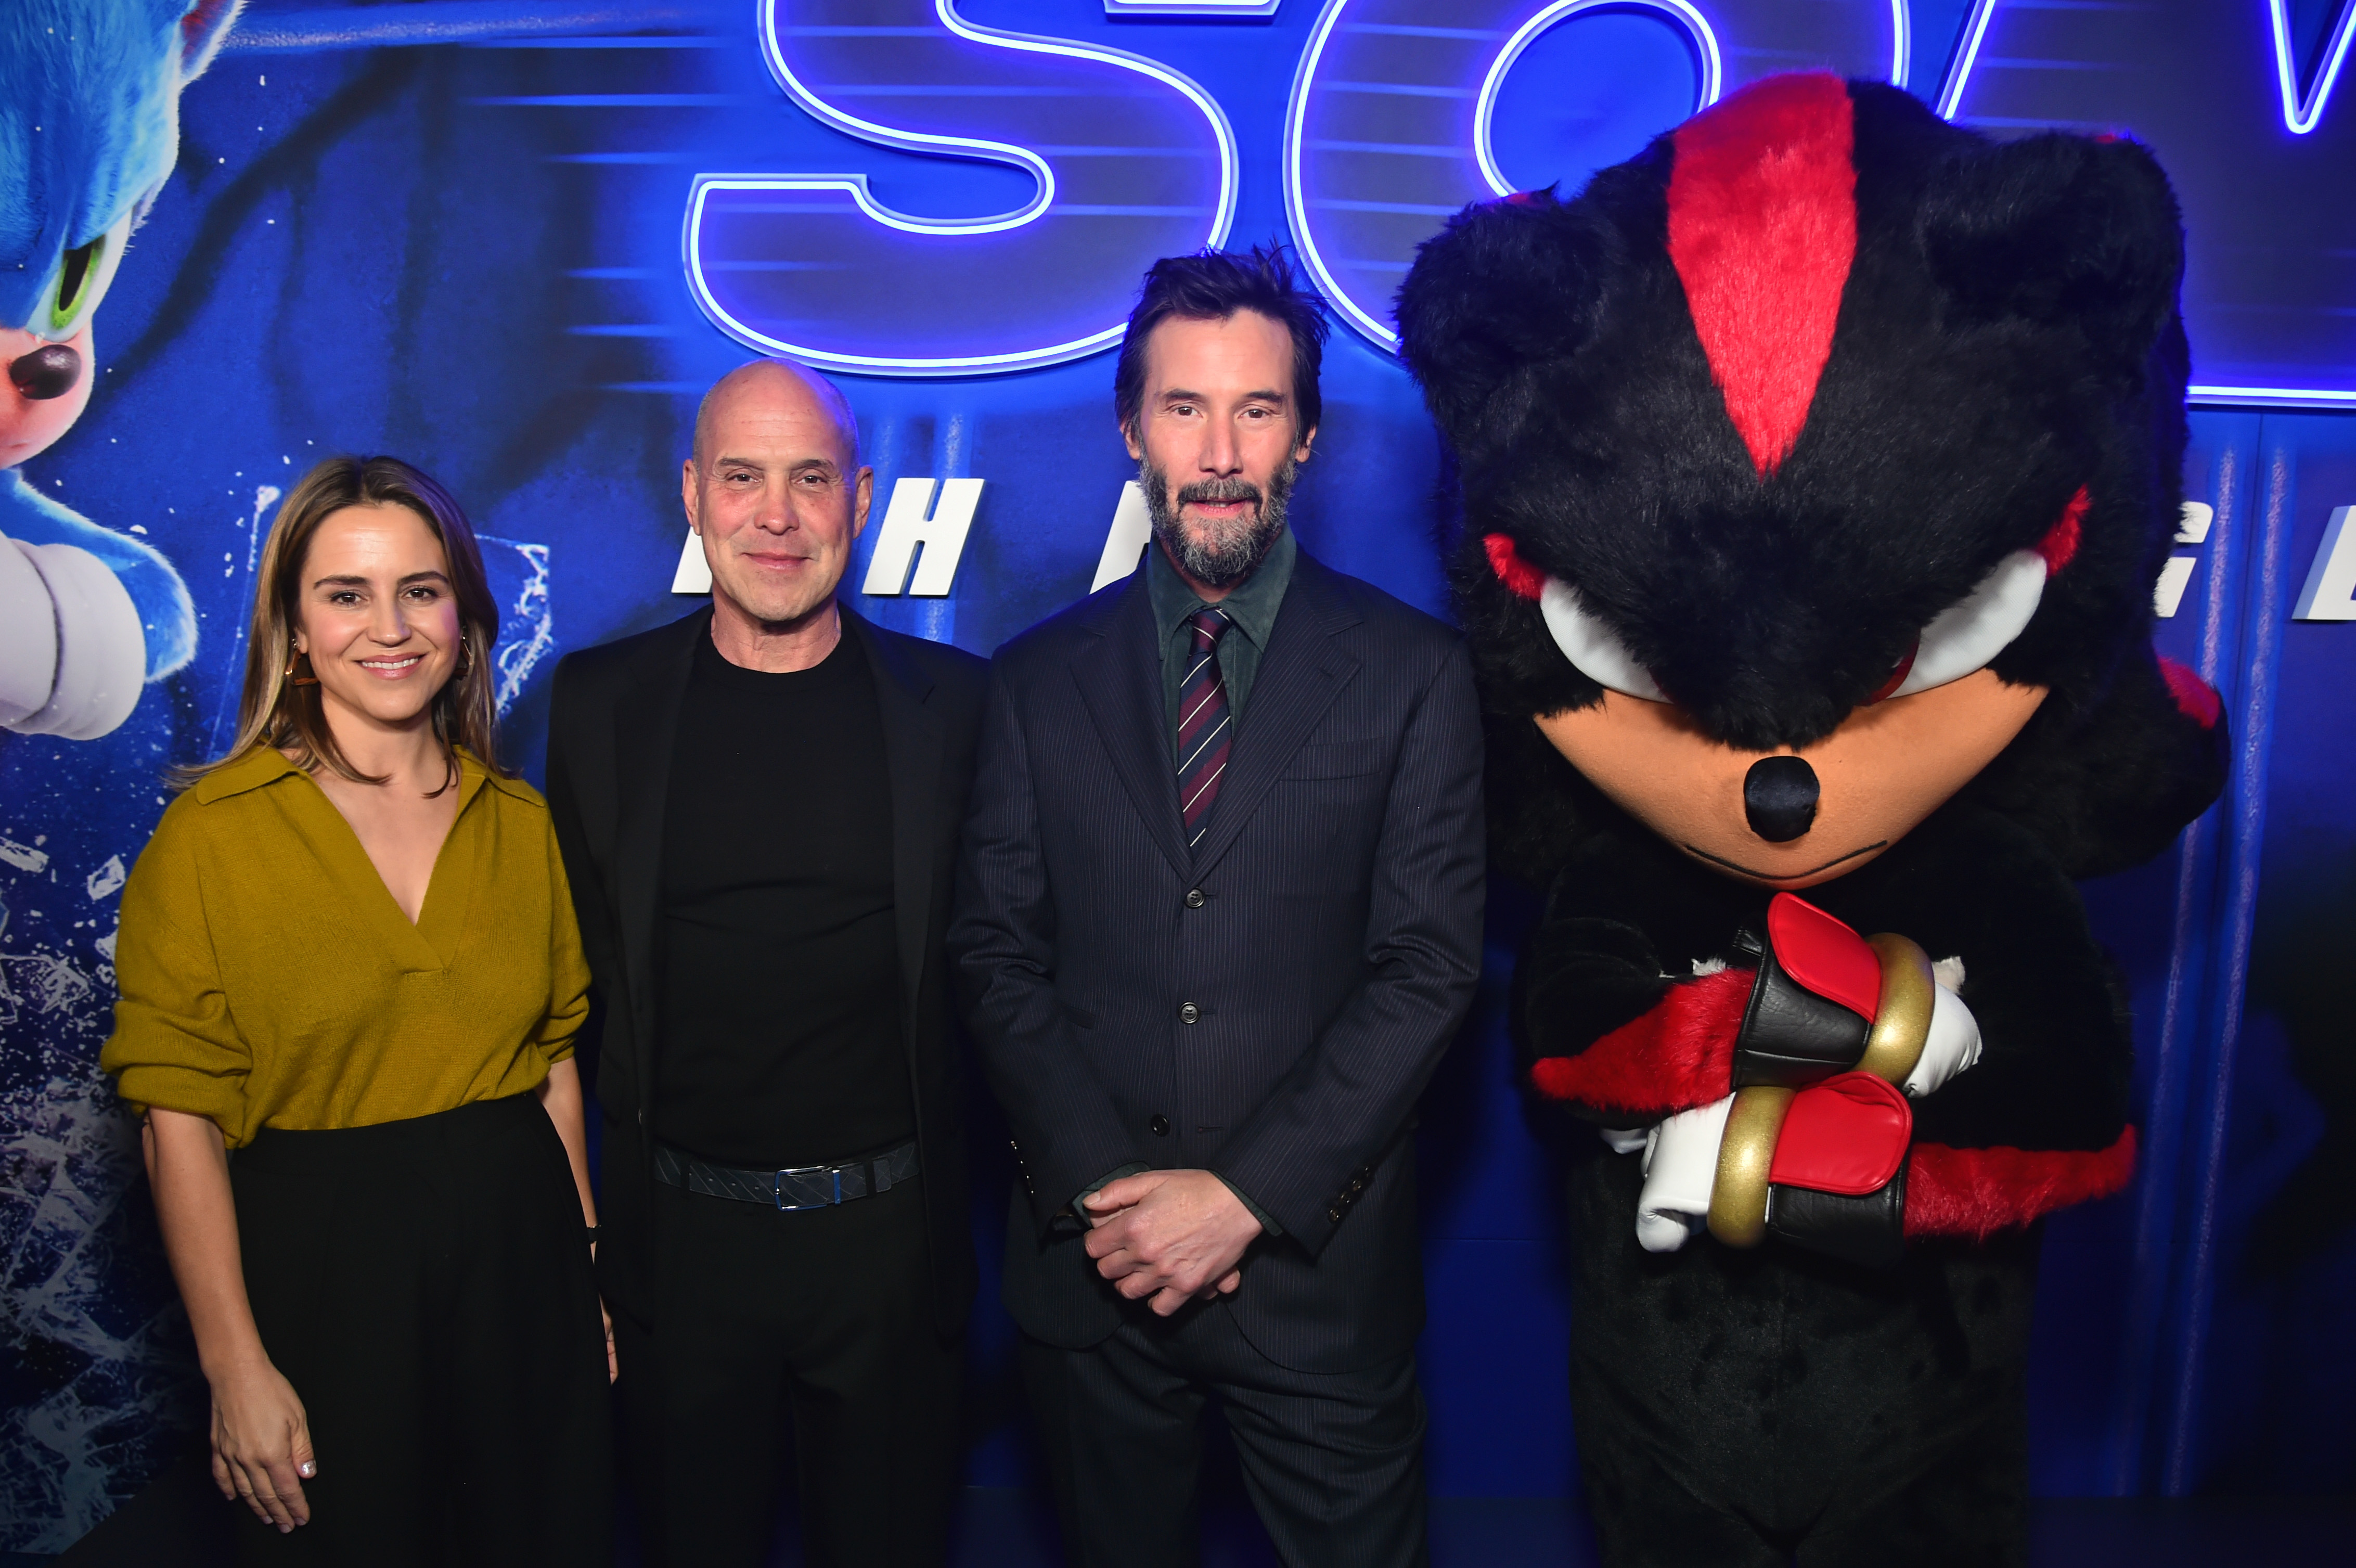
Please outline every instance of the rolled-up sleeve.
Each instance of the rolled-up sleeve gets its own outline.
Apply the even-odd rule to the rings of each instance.
[[[534,1042],[551,1066],[573,1056],[576,1037],[590,1012],[589,992],[591,977],[558,841],[552,828],[548,836],[547,857],[552,886],[551,916],[550,993],[547,1012]]]
[[[119,996],[114,1012],[115,1029],[101,1052],[101,1067],[117,1077],[119,1094],[141,1112],[153,1106],[209,1118],[218,1124],[231,1147],[248,1141],[246,1089],[252,1055],[231,1014],[209,931],[198,869],[187,841],[169,813],[138,859],[123,891],[115,961]]]

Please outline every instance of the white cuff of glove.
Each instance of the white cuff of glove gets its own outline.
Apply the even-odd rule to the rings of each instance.
[[[1720,1101],[1668,1117],[1652,1130],[1644,1164],[1645,1181],[1640,1197],[1636,1230],[1640,1245],[1653,1252],[1676,1251],[1706,1223],[1714,1185],[1719,1147],[1734,1098],[1730,1094]]]
[[[13,560],[0,565],[0,598],[15,628],[5,643],[16,676],[0,686],[0,725],[25,733],[53,734],[73,740],[91,740],[115,730],[129,715],[138,700],[145,675],[145,638],[140,617],[121,580],[96,556],[76,546],[4,540],[0,546],[31,566],[36,577],[28,581]],[[46,618],[52,628],[47,637],[40,636],[39,622]]]
[[[52,594],[31,555],[14,541],[0,536],[0,726],[16,728],[47,705],[55,684],[57,659],[57,618]]]
[[[1982,1049],[1981,1036],[1975,1018],[1967,1005],[1944,984],[1935,984],[1933,1014],[1922,1056],[1901,1087],[1909,1100],[1922,1099],[1978,1061]]]

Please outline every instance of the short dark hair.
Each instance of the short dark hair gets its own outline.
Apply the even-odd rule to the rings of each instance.
[[[1169,317],[1222,321],[1243,310],[1255,311],[1286,327],[1294,347],[1292,399],[1304,432],[1316,428],[1323,414],[1319,381],[1323,345],[1329,328],[1321,296],[1298,285],[1292,265],[1281,247],[1273,244],[1240,252],[1206,252],[1157,261],[1146,274],[1139,302],[1130,317],[1116,371],[1116,412],[1121,428],[1133,434],[1138,430],[1145,385],[1145,346],[1154,328]]]

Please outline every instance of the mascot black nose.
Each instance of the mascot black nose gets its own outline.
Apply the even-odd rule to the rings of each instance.
[[[1810,764],[1796,756],[1774,756],[1762,758],[1748,770],[1744,789],[1746,813],[1753,832],[1772,843],[1786,843],[1807,833],[1816,813],[1820,782]]]
[[[9,379],[22,396],[32,401],[46,401],[63,396],[76,386],[81,372],[81,359],[77,350],[65,345],[49,344],[16,359],[8,366]]]

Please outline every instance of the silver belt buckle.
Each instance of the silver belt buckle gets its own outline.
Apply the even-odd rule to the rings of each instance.
[[[772,1176],[774,1202],[780,1211],[792,1211],[829,1206],[825,1201],[814,1203],[787,1200],[786,1187],[787,1178],[806,1178],[830,1173],[830,1167],[821,1166],[794,1167],[775,1172]],[[833,1201],[837,1205],[841,1201],[840,1170],[833,1170],[834,1195]]]

